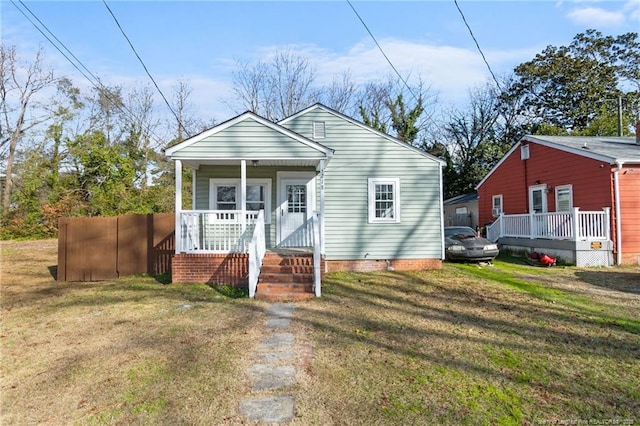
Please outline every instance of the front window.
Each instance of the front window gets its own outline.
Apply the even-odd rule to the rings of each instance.
[[[241,206],[240,189],[240,179],[210,179],[210,197],[209,208],[212,210],[240,210]],[[265,223],[271,223],[271,179],[247,179],[246,196],[246,211],[254,211],[265,210]]]
[[[236,200],[237,186],[221,185],[216,187],[216,205],[215,210],[236,210]]]
[[[399,178],[370,178],[368,182],[369,202],[369,223],[388,222],[400,222],[400,211]]]

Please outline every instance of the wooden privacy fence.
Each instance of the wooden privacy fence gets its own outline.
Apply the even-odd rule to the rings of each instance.
[[[171,258],[174,253],[175,241],[174,235],[175,227],[175,216],[172,212],[163,214],[132,215],[113,217],[92,217],[62,218],[59,223],[57,281],[97,281],[144,273],[155,275],[171,272]]]

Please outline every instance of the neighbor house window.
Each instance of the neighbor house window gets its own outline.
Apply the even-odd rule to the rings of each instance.
[[[209,208],[213,210],[240,210],[241,206],[240,191],[240,179],[210,179],[210,196]],[[246,211],[254,211],[265,210],[265,223],[271,223],[271,179],[247,179],[246,196]]]
[[[570,211],[573,209],[572,190],[572,185],[565,185],[556,187],[556,212]]]
[[[492,216],[497,217],[503,212],[503,197],[500,193],[500,195],[493,195],[492,198]]]
[[[321,122],[317,121],[318,122],[313,122],[313,137],[314,139],[319,138],[324,138],[326,137],[325,128],[325,122]]]
[[[369,223],[379,223],[400,222],[400,184],[398,178],[370,178],[368,181],[368,211]]]

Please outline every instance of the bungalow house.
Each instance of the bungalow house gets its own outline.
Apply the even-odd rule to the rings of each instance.
[[[332,271],[404,270],[442,267],[443,251],[442,161],[384,133],[378,131],[321,104],[316,104],[277,123],[272,122],[252,112],[246,112],[164,151],[176,166],[176,250],[172,262],[172,282],[206,282],[248,286],[250,297],[273,298],[298,298],[320,296],[321,273]],[[192,209],[184,211],[182,199],[182,166],[191,168],[193,182]]]
[[[635,264],[640,261],[640,139],[629,137],[595,137],[539,136],[523,136],[477,186],[479,197],[479,217],[482,225],[491,223],[487,235],[503,247],[517,250],[545,252],[580,266],[623,264]]]

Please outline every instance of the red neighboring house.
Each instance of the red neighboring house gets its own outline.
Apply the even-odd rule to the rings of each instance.
[[[578,212],[604,212],[609,224],[606,234],[606,242],[602,243],[589,239],[589,246],[611,250],[613,264],[635,264],[640,262],[640,139],[629,137],[528,136],[522,137],[477,186],[479,197],[479,220],[481,225],[519,217],[527,221],[525,214],[529,214],[530,231],[543,222],[546,235],[530,235],[528,244],[522,232],[512,231],[507,236],[504,231],[506,221],[501,224],[502,233],[498,242],[533,249],[537,247],[554,247],[550,242],[544,245],[538,239],[549,239],[558,244],[567,239],[577,242],[582,239],[580,227],[584,225],[578,217]],[[574,231],[569,237],[562,237],[554,232],[562,226],[555,222],[549,224],[560,216],[549,212],[565,212],[565,224]],[[518,236],[521,241],[514,243]],[[567,219],[573,213],[573,219]]]

